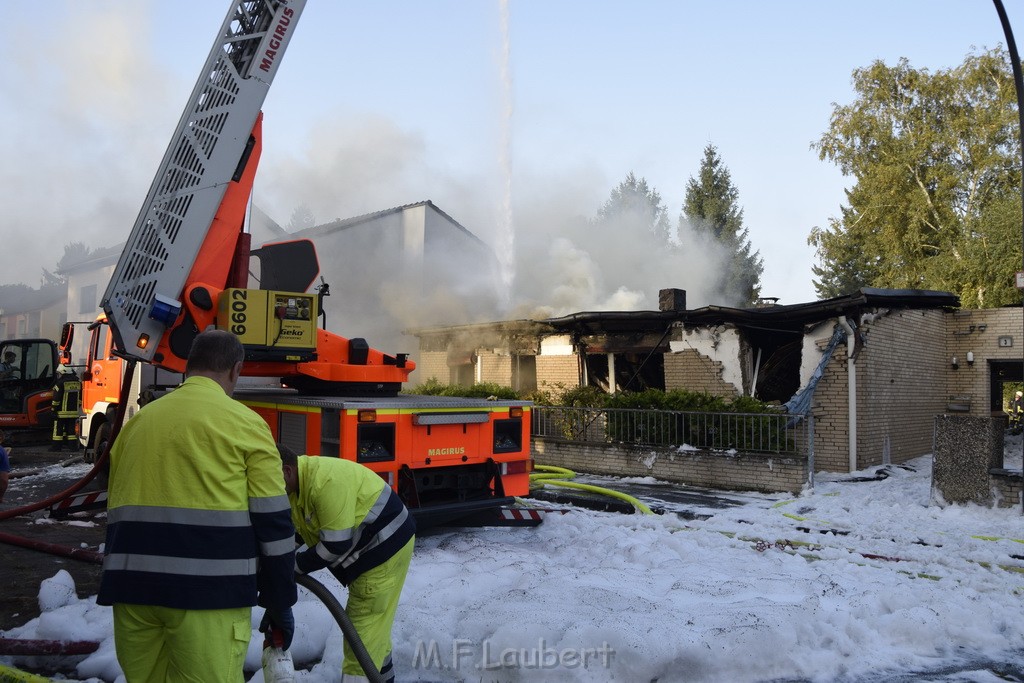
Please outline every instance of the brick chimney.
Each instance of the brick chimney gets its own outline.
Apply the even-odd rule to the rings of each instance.
[[[665,312],[682,312],[686,310],[686,291],[680,289],[670,288],[659,290],[659,310]]]

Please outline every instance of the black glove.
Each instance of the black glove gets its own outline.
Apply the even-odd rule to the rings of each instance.
[[[266,635],[265,642],[285,650],[289,649],[294,635],[295,624],[292,609],[288,607],[281,610],[266,609],[258,630]]]

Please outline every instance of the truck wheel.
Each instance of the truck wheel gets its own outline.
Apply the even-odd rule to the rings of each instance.
[[[95,433],[92,444],[93,458],[94,463],[100,458],[109,441],[110,429],[110,424],[105,422],[98,427]],[[104,464],[103,468],[97,473],[96,479],[99,484],[104,487],[108,486],[109,472],[109,458]]]

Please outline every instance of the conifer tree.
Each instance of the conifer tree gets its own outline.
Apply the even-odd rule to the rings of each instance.
[[[758,251],[753,251],[748,231],[743,224],[743,212],[738,203],[738,190],[732,183],[729,170],[722,162],[714,145],[710,144],[705,149],[698,176],[689,179],[680,222],[680,233],[687,223],[696,233],[705,233],[724,246],[729,255],[727,266],[720,275],[718,287],[726,301],[739,306],[751,305],[757,302],[761,289],[760,278],[763,271],[763,262]]]

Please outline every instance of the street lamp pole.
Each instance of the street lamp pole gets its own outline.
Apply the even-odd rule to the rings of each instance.
[[[1022,229],[1022,272],[1024,272],[1024,76],[1022,76],[1021,62],[1018,53],[1009,20],[1001,0],[993,0],[1006,38],[1012,69],[1017,100],[1021,161]],[[1022,379],[1024,379],[1024,290],[1018,289],[1022,296]],[[1022,449],[1024,449],[1024,440],[1022,440]],[[1024,451],[1021,456],[1024,458]]]

